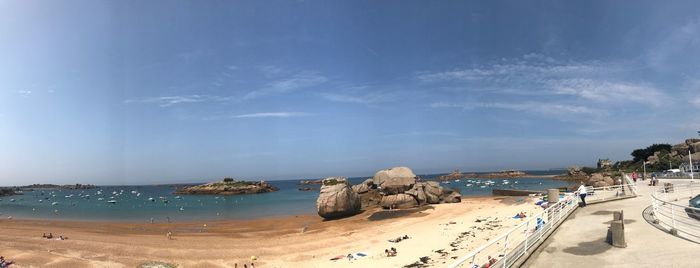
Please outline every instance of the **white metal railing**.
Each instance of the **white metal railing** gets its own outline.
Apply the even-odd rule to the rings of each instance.
[[[632,184],[626,184],[624,185],[618,185],[603,187],[587,187],[587,194],[586,199],[587,203],[592,203],[601,202],[605,201],[618,199],[626,197],[636,196],[636,187]]]
[[[689,182],[691,183],[673,184],[669,187],[665,186],[658,190],[652,193],[652,202],[653,216],[657,224],[675,235],[700,243],[700,209],[688,206],[688,201],[700,193],[700,183]]]
[[[550,233],[554,231],[559,224],[579,205],[578,192],[572,193],[565,193],[563,198],[558,202],[554,204],[550,204],[549,207],[537,214],[530,216],[525,221],[510,229],[494,239],[489,240],[487,243],[473,250],[466,255],[458,259],[447,267],[449,268],[466,267],[472,268],[481,267],[488,262],[490,267],[510,267],[519,259],[523,256],[532,252],[530,249]],[[629,184],[606,187],[587,187],[588,193],[593,193],[591,201],[617,199],[637,195],[629,189],[635,186]],[[618,194],[625,190],[627,194],[624,195]]]

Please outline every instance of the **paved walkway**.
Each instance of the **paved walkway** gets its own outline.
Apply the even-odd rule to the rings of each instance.
[[[651,193],[655,187],[646,186],[647,181],[640,181],[638,188],[639,197],[590,205],[584,208],[577,209],[538,250],[530,258],[522,267],[541,267],[545,268],[558,267],[694,267],[700,267],[700,244],[692,242],[673,236],[658,229],[647,222],[643,217],[642,213],[651,203]],[[623,209],[627,248],[615,248],[606,243],[607,230],[612,219],[612,213]],[[663,185],[664,179],[658,184]]]

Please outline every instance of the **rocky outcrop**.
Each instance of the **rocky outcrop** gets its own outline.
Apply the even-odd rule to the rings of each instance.
[[[444,198],[444,203],[460,203],[461,201],[461,194],[460,194],[456,192],[453,192]]]
[[[392,178],[416,178],[416,176],[409,167],[395,167],[389,169],[381,170],[374,174],[373,180],[375,184],[381,187],[385,180]]]
[[[227,178],[222,181],[214,182],[200,185],[185,187],[177,190],[174,194],[191,194],[214,195],[230,195],[253,194],[272,192],[280,190],[266,182],[262,181],[257,182],[239,181]]]
[[[303,185],[314,184],[318,184],[318,185],[322,184],[323,179],[318,179],[320,180],[301,180],[300,179],[299,184]]]
[[[363,194],[368,192],[373,189],[376,189],[376,187],[374,187],[373,179],[368,179],[363,182],[357,185],[353,185],[352,187],[353,191],[359,194]]]
[[[316,203],[318,215],[326,219],[333,219],[351,216],[357,214],[361,211],[361,202],[360,197],[348,184],[346,178],[342,177],[330,177],[323,180],[319,196]]]
[[[384,180],[382,184],[379,185],[381,191],[388,195],[399,194],[403,193],[409,190],[413,187],[416,182],[416,178],[404,177],[396,177],[392,178],[388,178]]]
[[[18,194],[13,190],[14,189],[9,188],[0,188],[0,196],[9,196]]]
[[[446,175],[439,176],[438,179],[439,180],[444,181],[448,181],[460,179],[465,178],[465,174],[462,173],[458,170],[454,170],[453,172]]]
[[[436,181],[419,181],[411,170],[405,167],[398,167],[380,171],[375,174],[375,177],[352,187],[353,191],[359,194],[362,201],[363,208],[378,206],[385,208],[407,208],[430,204],[449,203],[461,202],[461,194],[450,189],[444,188]],[[378,180],[381,184],[377,183]]]
[[[484,175],[479,175],[480,178],[515,178],[522,177],[528,175],[524,172],[515,170],[505,170],[505,171],[483,174]]]
[[[412,196],[407,194],[397,194],[393,195],[387,195],[382,198],[381,203],[382,208],[389,209],[401,209],[417,207],[418,203],[416,199]]]
[[[587,185],[595,187],[603,187],[616,185],[614,179],[608,176],[604,176],[603,174],[599,173],[595,173],[590,176],[590,178],[584,183]]]

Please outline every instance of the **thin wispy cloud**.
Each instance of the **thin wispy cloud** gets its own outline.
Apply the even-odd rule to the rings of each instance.
[[[689,102],[693,105],[698,108],[700,108],[700,97],[696,97],[696,98],[690,100]]]
[[[308,116],[311,114],[300,112],[262,112],[260,113],[255,113],[245,114],[235,115],[231,117],[233,118],[282,118],[299,117]]]
[[[315,72],[307,72],[303,73],[300,73],[276,80],[269,83],[260,89],[249,92],[243,98],[244,100],[248,100],[270,95],[282,94],[306,88],[317,86],[327,81],[327,78]]]
[[[467,102],[459,103],[441,102],[431,103],[430,107],[435,108],[459,108],[467,110],[480,109],[502,109],[523,112],[533,113],[550,116],[558,116],[575,114],[584,115],[602,115],[606,113],[605,111],[590,108],[585,106],[571,105],[556,103],[534,102]]]
[[[160,107],[169,107],[174,106],[180,104],[197,103],[208,102],[225,102],[233,100],[235,98],[228,96],[224,96],[202,95],[192,94],[194,95],[178,95],[170,96],[152,97],[142,98],[128,99],[124,101],[125,104],[140,103],[151,103],[156,104]]]
[[[30,90],[20,90],[19,89],[18,94],[25,96],[27,96],[31,94],[33,92]]]
[[[505,60],[492,64],[487,64],[472,68],[462,68],[439,72],[417,72],[414,77],[419,81],[429,84],[449,85],[453,88],[461,89],[468,92],[486,92],[494,94],[511,95],[568,96],[580,100],[605,103],[618,102],[634,102],[657,106],[671,99],[664,91],[645,81],[633,80],[629,81],[619,78],[637,69],[632,63],[622,61],[618,62],[584,61],[559,61],[537,54],[529,54],[517,59]]]
[[[352,95],[348,94],[330,93],[322,93],[321,96],[325,99],[329,101],[345,103],[353,103],[357,104],[370,105],[389,101],[387,95],[387,94],[379,92],[368,92],[368,93]]]
[[[660,105],[669,100],[669,97],[657,89],[651,86],[643,84],[634,84],[623,82],[613,82],[588,79],[564,79],[549,81],[548,83],[556,94],[569,95],[577,96],[589,100],[599,102],[629,102],[644,103],[656,106]]]

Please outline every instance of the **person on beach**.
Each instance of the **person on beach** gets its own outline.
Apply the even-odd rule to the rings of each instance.
[[[170,231],[168,231],[166,235],[168,240],[172,240],[172,232]]]
[[[482,264],[482,268],[489,268],[497,262],[498,261],[494,258],[490,256],[488,256],[487,264],[486,262],[483,266]]]
[[[637,170],[633,171],[632,176],[633,182],[636,184],[638,176],[636,171]]]
[[[585,186],[583,182],[582,182],[577,191],[582,202],[581,208],[586,206],[586,202],[585,200],[587,193],[586,187]]]
[[[0,256],[0,268],[4,268],[8,267],[13,264],[15,263],[13,261],[5,260],[4,256]]]

